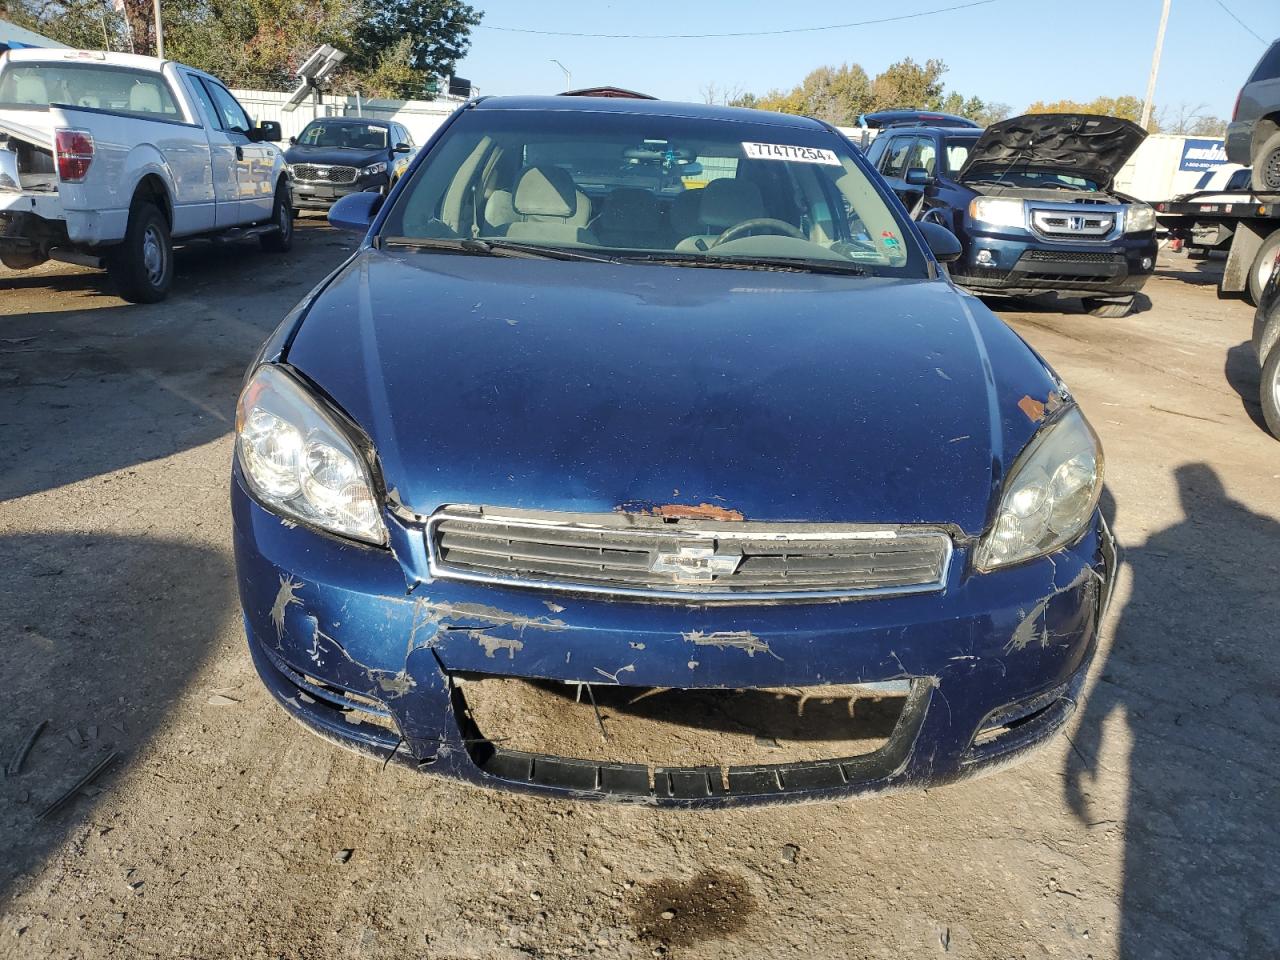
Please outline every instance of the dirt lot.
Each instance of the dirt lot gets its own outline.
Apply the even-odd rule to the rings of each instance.
[[[175,297],[153,308],[122,305],[97,273],[59,265],[0,277],[0,759],[7,759],[40,719],[50,720],[19,776],[0,780],[0,957],[338,958],[705,957],[1259,958],[1280,956],[1276,821],[1280,793],[1280,445],[1258,427],[1256,373],[1247,346],[1252,310],[1216,297],[1209,267],[1170,254],[1141,314],[1117,321],[1029,306],[1005,315],[1068,379],[1105,441],[1113,521],[1126,561],[1084,704],[1069,732],[1025,764],[986,779],[935,791],[837,804],[693,814],[557,802],[483,791],[375,764],[329,746],[291,723],[260,686],[247,658],[233,594],[227,489],[232,409],[240,375],[257,345],[298,297],[344,256],[350,242],[313,221],[289,256],[262,256],[255,247],[195,248],[181,255]],[[44,821],[36,813],[113,749],[122,753],[96,786]]]

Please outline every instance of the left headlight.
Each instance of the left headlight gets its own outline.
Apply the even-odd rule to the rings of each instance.
[[[360,173],[361,176],[372,176],[384,173],[387,169],[387,162],[377,162],[361,168]]]
[[[326,410],[296,379],[277,366],[263,365],[250,377],[241,394],[236,415],[236,452],[243,474],[256,496],[269,508],[335,534],[379,545],[386,544],[387,536],[367,461],[351,440],[348,429]]]
[[[1134,233],[1150,231],[1156,229],[1156,217],[1154,208],[1147,203],[1136,202],[1125,207],[1125,233]]]
[[[1005,483],[994,524],[979,543],[974,564],[983,572],[1051,553],[1079,536],[1092,516],[1101,494],[1103,479],[1103,456],[1097,436],[1075,406],[1038,433],[1020,456]]]

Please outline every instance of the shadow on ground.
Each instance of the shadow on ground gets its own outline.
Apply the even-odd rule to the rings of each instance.
[[[234,601],[230,561],[217,550],[153,537],[65,534],[0,537],[0,555],[5,558],[4,590],[0,595],[0,622],[7,626],[0,652],[0,676],[4,676],[7,708],[0,722],[0,740],[6,765],[40,721],[48,721],[18,773],[0,780],[0,830],[5,838],[5,854],[0,859],[0,904],[17,878],[40,867],[53,849],[86,820],[98,790],[127,775],[146,776],[135,761],[175,704],[188,697],[188,683],[212,651],[214,638]],[[115,749],[121,754],[84,795],[76,795],[64,809],[40,821],[37,815]]]
[[[330,230],[301,230],[293,254],[266,256],[253,245],[194,245],[181,253],[173,296],[164,303],[145,306],[124,304],[102,292],[108,290],[106,276],[91,272],[32,279],[25,292],[3,293],[3,308],[14,312],[0,319],[0,428],[7,463],[0,473],[0,499],[27,495],[169,455],[213,440],[232,429],[236,395],[245,369],[263,340],[305,292],[341,261],[351,244]],[[28,304],[61,308],[69,302],[62,289],[84,290],[87,296],[71,300],[72,309],[29,309]],[[0,280],[0,292],[15,280]]]
[[[1280,904],[1274,896],[1274,871],[1280,848],[1273,826],[1280,803],[1280,708],[1280,649],[1276,644],[1280,612],[1280,524],[1243,506],[1228,495],[1215,472],[1205,464],[1190,464],[1175,470],[1184,519],[1124,551],[1133,593],[1117,624],[1108,660],[1095,665],[1096,684],[1088,695],[1065,772],[1066,801],[1080,821],[1095,825],[1100,815],[1090,803],[1090,790],[1098,777],[1125,777],[1125,770],[1100,766],[1104,739],[1127,732],[1130,740],[1119,956],[1125,960],[1194,957],[1205,959],[1280,956]],[[1124,756],[1112,746],[1109,757]]]

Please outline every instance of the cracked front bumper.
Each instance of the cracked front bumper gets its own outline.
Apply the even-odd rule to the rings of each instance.
[[[984,576],[969,572],[967,550],[959,550],[942,593],[846,601],[735,605],[637,602],[443,580],[410,585],[393,552],[360,546],[283,521],[248,497],[237,476],[232,493],[238,582],[250,652],[266,686],[291,715],[328,739],[377,757],[489,786],[599,799],[690,807],[815,799],[940,784],[1003,762],[1048,739],[1069,717],[1092,652],[1115,567],[1114,547],[1100,515],[1078,543],[1050,557]],[[782,765],[664,768],[517,752],[484,739],[470,722],[456,675],[476,675],[676,689],[786,687],[907,681],[905,707],[887,743],[870,755]],[[704,642],[715,635],[752,635],[752,645]]]

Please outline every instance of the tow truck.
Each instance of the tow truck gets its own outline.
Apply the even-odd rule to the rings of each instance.
[[[1219,296],[1243,294],[1252,305],[1258,303],[1270,277],[1280,249],[1280,195],[1261,195],[1247,191],[1195,195],[1154,204],[1159,224],[1168,230],[1170,237],[1199,248],[1228,251],[1226,265],[1219,283]]]

